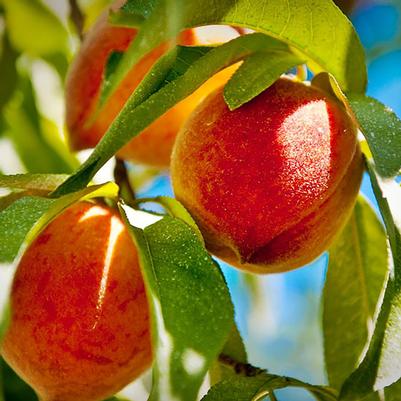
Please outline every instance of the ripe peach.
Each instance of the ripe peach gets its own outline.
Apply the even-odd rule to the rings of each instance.
[[[11,292],[11,320],[1,346],[1,354],[23,379],[35,389],[42,401],[99,401],[115,393],[142,373],[151,363],[151,353],[148,305],[135,247],[129,234],[118,215],[108,207],[100,206],[87,202],[81,202],[69,208],[46,227],[24,253],[17,269]]]
[[[88,33],[80,50],[72,65],[67,78],[66,87],[66,119],[71,147],[76,150],[94,147],[102,137],[129,97],[157,59],[163,55],[167,49],[166,44],[160,46],[149,53],[135,66],[131,70],[115,92],[93,121],[93,115],[96,109],[103,75],[107,61],[113,51],[125,51],[136,35],[137,30],[133,29],[113,26],[107,22],[107,16],[103,15]],[[228,80],[234,71],[233,66],[218,73],[187,98],[183,100],[150,125],[138,136],[132,139],[118,154],[121,158],[157,167],[169,167],[171,151],[178,131],[192,110],[213,90]],[[208,35],[201,29],[192,29],[184,31],[180,36],[179,43],[187,45],[205,44],[209,42],[215,42],[226,41],[239,35],[237,31],[233,28],[226,26],[214,30]],[[214,38],[209,37],[214,34]]]
[[[233,111],[229,110],[224,101],[221,88],[214,92],[195,110],[178,136],[172,155],[171,173],[175,195],[192,214],[204,235],[207,247],[212,253],[233,265],[246,270],[263,273],[287,271],[309,263],[328,247],[335,235],[345,222],[354,204],[359,188],[363,167],[354,125],[340,104],[317,88],[285,78],[279,78],[272,86],[248,103]]]

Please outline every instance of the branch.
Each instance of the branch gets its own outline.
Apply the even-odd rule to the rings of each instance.
[[[252,366],[251,364],[239,362],[229,356],[225,354],[220,354],[218,358],[218,361],[224,365],[231,368],[235,371],[236,374],[243,375],[247,377],[251,377],[256,376],[262,373],[266,372],[266,370]]]
[[[81,41],[83,40],[83,30],[85,18],[77,2],[77,0],[69,0],[70,10],[70,18],[72,21],[78,34]]]
[[[116,162],[114,170],[114,176],[115,182],[119,185],[120,189],[120,194],[127,204],[131,206],[135,204],[136,198],[135,192],[131,185],[129,178],[127,169],[124,161],[116,157]]]

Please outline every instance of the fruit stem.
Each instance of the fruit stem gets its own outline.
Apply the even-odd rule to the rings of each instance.
[[[69,0],[70,12],[70,18],[74,25],[79,37],[82,42],[83,39],[83,34],[85,18],[77,2],[77,0]]]
[[[114,169],[114,178],[120,189],[120,195],[129,206],[135,207],[136,203],[136,197],[135,192],[131,184],[125,162],[117,157],[116,162]]]
[[[234,370],[236,374],[243,375],[247,377],[251,377],[256,376],[264,372],[266,372],[266,370],[255,367],[250,364],[237,361],[229,356],[225,354],[220,354],[218,358],[218,361],[222,364],[233,369]]]

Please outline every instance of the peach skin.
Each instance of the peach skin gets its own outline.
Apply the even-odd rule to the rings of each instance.
[[[234,111],[230,111],[224,101],[221,89],[216,90],[194,111],[177,138],[172,157],[171,171],[175,195],[191,213],[202,231],[208,249],[217,256],[238,268],[259,273],[281,272],[299,267],[312,261],[328,247],[351,213],[360,185],[363,168],[362,158],[357,141],[356,128],[341,104],[317,88],[285,78],[281,78],[269,88],[252,100]]]
[[[135,247],[129,234],[119,216],[110,208],[82,201],[69,208],[56,218],[41,232],[24,253],[16,271],[11,293],[11,319],[1,345],[1,354],[19,375],[35,389],[41,401],[100,401],[112,395],[139,376],[151,363],[151,349],[148,305]]]

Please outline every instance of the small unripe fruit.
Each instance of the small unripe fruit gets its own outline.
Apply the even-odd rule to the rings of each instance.
[[[335,100],[316,88],[281,77],[276,83],[252,100],[231,112],[224,101],[221,88],[210,95],[194,112],[177,138],[173,152],[171,169],[174,191],[177,197],[192,214],[204,235],[207,247],[212,253],[233,265],[246,270],[263,273],[287,271],[309,263],[326,249],[351,212],[360,186],[363,165],[354,125],[341,105]]]
[[[151,364],[151,351],[148,307],[136,249],[128,232],[120,218],[112,209],[86,202],[81,202],[69,208],[49,224],[38,236],[23,255],[16,272],[11,293],[11,319],[1,346],[1,354],[20,376],[35,389],[41,401],[100,401],[114,394],[141,374]]]
[[[113,26],[107,22],[107,16],[103,15],[86,36],[81,48],[70,69],[66,84],[66,119],[70,144],[73,150],[80,150],[96,146],[122,108],[129,97],[153,65],[166,51],[168,47],[166,44],[159,46],[144,57],[132,68],[114,93],[102,108],[97,117],[92,119],[96,109],[106,65],[111,54],[116,51],[121,52],[125,51],[137,34],[136,29]],[[118,156],[124,159],[160,168],[164,168],[169,166],[172,148],[178,131],[194,108],[210,93],[229,79],[236,69],[232,67],[222,71],[215,75],[188,97],[180,102],[155,121],[138,136],[134,138],[118,152]],[[198,45],[210,41],[212,35],[200,35],[198,30],[190,29],[183,32],[178,39],[181,45]],[[233,28],[226,26],[218,29],[212,42],[216,43],[234,38],[240,34]]]

